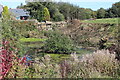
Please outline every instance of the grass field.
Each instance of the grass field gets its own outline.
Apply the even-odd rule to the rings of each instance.
[[[40,42],[47,40],[45,39],[33,38],[21,38],[20,41],[23,42],[39,42],[42,41]]]
[[[117,24],[118,22],[118,18],[106,18],[105,19],[101,19],[89,20],[85,20],[81,22],[90,23],[104,23]]]

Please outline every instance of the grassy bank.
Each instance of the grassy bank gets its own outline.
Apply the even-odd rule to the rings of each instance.
[[[90,23],[104,23],[117,24],[118,22],[118,18],[106,18],[105,19],[101,19],[89,20],[85,20],[81,22]]]
[[[23,42],[34,42],[45,41],[46,39],[34,38],[21,38],[20,41]]]

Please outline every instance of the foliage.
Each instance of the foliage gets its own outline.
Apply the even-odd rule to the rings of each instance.
[[[116,2],[116,3],[112,5],[112,7],[106,10],[106,16],[104,17],[109,18],[111,18],[120,17],[119,13],[120,9],[120,5],[119,7],[120,3],[120,2]]]
[[[115,54],[110,54],[109,51],[103,50],[95,52],[92,54],[88,54],[82,56],[84,57],[80,58],[77,58],[79,57],[74,54],[70,55],[73,56],[70,58],[72,59],[68,61],[68,60],[63,62],[61,65],[61,74],[63,78],[72,78],[70,77],[75,78],[105,78],[118,77],[119,66],[119,62],[115,59]]]
[[[92,13],[94,12],[90,9],[85,9],[86,19],[89,19],[93,17],[94,16],[96,15]]]
[[[0,56],[1,63],[0,64],[0,70],[2,70],[2,72],[0,72],[0,78],[6,78],[7,77],[12,78],[16,78],[18,75],[17,71],[18,72],[20,68],[17,67],[19,66],[20,67],[21,66],[25,68],[24,64],[26,64],[26,57],[20,58],[17,57],[16,54],[18,51],[18,49],[9,45],[11,44],[7,41],[3,41],[2,44],[2,48],[1,46],[0,53],[1,53]],[[21,72],[20,70],[19,74]]]
[[[25,35],[30,33],[28,32],[35,29],[35,27],[33,22],[21,21],[16,21],[7,19],[3,18],[5,19],[2,19],[2,23],[1,26],[2,24],[1,29],[2,29],[1,33],[2,37],[1,35],[1,40],[5,40],[9,41],[11,46],[14,47],[19,48],[17,55],[22,55],[27,52],[26,51],[25,49],[26,49],[24,45],[23,46],[19,40],[21,37],[28,37],[28,35]]]
[[[35,61],[35,63],[33,63],[33,67],[31,68],[35,69],[34,73],[33,74],[34,77],[32,78],[60,78],[60,71],[59,70],[60,68],[58,64],[54,63],[49,55],[45,55],[45,56],[40,59],[41,58],[36,58]]]
[[[105,10],[106,9],[101,8],[97,10],[97,18],[99,19],[100,18],[104,18],[106,13]]]
[[[22,8],[27,9],[27,11],[29,11],[32,18],[39,20],[37,21],[42,21],[43,19],[43,12],[44,6],[42,4],[35,2],[28,2],[27,5],[19,7]]]
[[[49,37],[48,41],[47,39],[45,45],[43,48],[44,51],[46,52],[59,53],[68,53],[72,52],[73,46],[72,41],[66,36],[58,32],[52,32],[45,34]]]
[[[64,17],[63,14],[59,13],[56,13],[53,18],[55,21],[64,21]]]
[[[0,69],[4,70],[0,73],[0,78],[5,78],[3,77],[10,78],[110,78],[114,77],[115,78],[120,77],[119,70],[120,72],[120,65],[116,57],[120,57],[119,55],[120,51],[119,46],[120,40],[119,22],[118,24],[118,28],[114,27],[113,23],[115,23],[117,19],[110,20],[110,21],[106,19],[106,22],[111,23],[113,24],[82,24],[77,22],[72,24],[72,28],[65,27],[63,31],[61,30],[62,32],[66,34],[67,35],[62,34],[59,32],[52,31],[48,31],[44,34],[45,38],[40,39],[39,33],[34,24],[34,21],[33,23],[28,21],[14,21],[9,19],[3,18],[1,23],[2,27],[1,33],[2,35],[1,39],[3,40],[3,44],[0,45],[1,46],[0,53],[1,51],[0,58],[3,60],[0,64]],[[98,17],[102,19],[103,15],[96,15],[96,12],[94,12],[90,9],[82,9],[77,6],[72,5],[68,3],[46,3],[36,2],[34,3],[29,3],[25,6],[21,5],[23,9],[24,8],[28,8],[26,9],[29,10],[32,17],[38,19],[39,21],[43,20],[44,16],[45,16],[48,15],[47,12],[51,17],[52,15],[52,20],[59,21],[63,20],[63,18],[68,19],[76,19],[74,18],[82,19],[86,19]],[[118,46],[114,46],[110,48],[114,49],[114,50],[110,52],[106,50],[97,51],[91,54],[82,54],[84,55],[79,57],[74,54],[71,54],[71,59],[68,54],[73,52],[74,50],[75,52],[73,43],[71,39],[78,45],[78,44],[83,47],[96,47],[98,41],[105,36],[107,36],[108,40],[111,41],[115,39],[109,40],[112,38],[116,38],[116,39]],[[45,43],[42,48],[44,52],[49,52],[46,54],[49,54],[41,58],[38,58],[41,54],[33,59],[35,61],[32,63],[28,63],[26,60],[26,56],[21,57],[17,57],[21,54],[25,55],[24,54],[26,53],[27,49],[21,45],[21,42],[38,42],[45,41]],[[111,14],[109,16],[113,17],[117,17],[118,13],[116,12],[119,7],[120,6],[116,4],[113,6],[107,11],[107,15],[104,14],[104,17],[108,16],[109,10]],[[42,44],[37,43],[38,47],[40,50],[35,49],[35,51],[39,51],[42,49],[40,48]],[[30,51],[27,52],[28,53],[36,54],[38,53]],[[100,23],[104,22],[103,18],[102,20],[95,23]],[[31,37],[32,32],[34,33],[35,31],[38,32],[32,35],[32,38]],[[42,10],[46,8],[47,8],[49,9],[49,13],[48,10],[47,9],[44,11]],[[104,13],[107,10],[102,10],[104,11],[99,11]],[[51,54],[48,53],[61,53],[59,54]],[[38,35],[37,38],[33,38],[34,37],[36,37],[33,35]],[[79,51],[76,53],[85,53],[83,52],[79,52]],[[52,5],[54,5],[57,7],[52,7]],[[115,36],[111,35],[115,33]],[[45,12],[45,13],[43,16],[43,12]],[[8,44],[8,40],[9,42],[11,44]],[[66,54],[62,54],[63,53],[68,53]],[[114,52],[116,52],[116,56]],[[46,39],[47,36],[48,39]],[[7,11],[6,14],[7,16]],[[80,14],[79,16],[77,15]],[[27,38],[22,38],[25,37]]]
[[[50,21],[50,16],[49,12],[47,8],[44,8],[43,11],[44,19],[42,20],[49,21]]]
[[[14,60],[12,62],[12,66],[7,76],[5,77],[8,78],[26,78],[27,75],[27,77],[31,75],[27,74],[28,72],[32,72],[32,70],[30,71],[27,70],[31,67],[29,67],[31,63],[32,62],[28,62],[26,57],[28,56],[18,57],[15,55],[14,56]],[[30,76],[29,78],[31,78]]]
[[[48,2],[50,3],[44,2],[45,3],[39,2],[30,2],[25,5],[20,7],[19,5],[20,8],[24,8],[28,10],[30,13],[31,17],[40,20],[38,21],[42,21],[42,18],[43,20],[45,14],[44,14],[43,10],[44,8],[48,8],[50,14],[51,20],[55,21],[60,21],[58,20],[59,18],[61,22],[61,20],[64,20],[63,18],[67,19],[65,20],[73,19],[86,19],[90,18],[94,16],[95,15],[91,13],[94,12],[90,9],[82,9],[77,6],[67,3],[59,2],[60,3],[52,2]],[[60,17],[56,20],[56,19],[58,16]],[[61,15],[62,18],[60,18]]]
[[[14,60],[13,65],[11,69],[7,78],[116,78],[120,76],[119,74],[119,70],[120,68],[119,63],[115,58],[115,54],[110,54],[108,50],[100,50],[102,51],[97,51],[92,54],[87,54],[83,55],[80,59],[76,54],[71,54],[71,57],[69,59],[65,60],[60,60],[60,63],[56,63],[55,58],[59,55],[45,55],[45,56],[41,58],[35,57],[34,62],[35,63],[31,63],[29,66],[22,64],[18,63],[21,61],[21,58],[20,61],[18,61]],[[24,60],[24,59],[22,60],[23,62]]]
[[[117,3],[113,4],[111,8],[107,9],[101,8],[96,11],[94,11],[88,8],[81,8],[78,6],[73,5],[73,4],[62,2],[43,2],[45,3],[41,2],[29,2],[25,5],[19,6],[19,8],[23,8],[28,10],[30,13],[31,17],[40,20],[38,21],[42,21],[44,17],[42,16],[44,15],[43,10],[44,8],[48,8],[49,10],[50,15],[51,19],[51,20],[56,21],[54,17],[57,15],[58,17],[57,13],[58,13],[64,16],[65,20],[76,19],[80,19],[85,20],[83,19],[98,18],[115,18],[120,16],[119,14],[120,8],[119,3],[120,5],[120,2],[115,2]]]
[[[3,9],[2,16],[5,18],[10,18],[10,14],[7,6],[4,6]]]
[[[0,53],[1,53],[0,56],[1,63],[0,64],[0,70],[2,70],[0,73],[0,78],[2,78],[6,77],[9,71],[12,66],[13,57],[13,53],[10,48],[9,46],[9,42],[7,41],[3,41],[2,44],[2,48],[1,46]]]
[[[108,39],[109,37],[112,38],[113,41],[114,38],[115,37],[110,35],[113,34],[111,30],[110,32],[110,27],[112,31],[113,27],[114,28],[116,27],[111,24],[100,24],[86,23],[80,23],[76,22],[78,23],[76,26],[76,23],[72,23],[73,25],[67,27],[67,28],[65,27],[61,28],[60,31],[65,34],[67,35],[74,41],[75,45],[80,47],[81,48],[85,48],[94,49],[98,47],[97,43],[98,44],[100,39],[106,36]]]

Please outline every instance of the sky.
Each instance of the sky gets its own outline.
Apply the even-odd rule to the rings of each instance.
[[[53,0],[55,1],[59,2],[58,1],[68,2],[83,8],[91,8],[92,10],[96,10],[102,7],[106,9],[110,8],[112,5],[113,4],[116,2],[119,2],[120,0]],[[0,0],[0,4],[5,5],[3,6],[8,6],[10,8],[15,8],[22,3],[25,4],[26,4],[25,1],[25,0]],[[32,0],[26,0],[28,1],[34,1]],[[39,0],[35,0],[37,1]]]

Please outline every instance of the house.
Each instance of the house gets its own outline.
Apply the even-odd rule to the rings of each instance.
[[[2,15],[3,7],[0,3],[0,18]]]
[[[13,17],[14,16],[16,20],[26,20],[30,17],[29,12],[23,9],[9,9],[9,11],[12,15],[13,13]]]

